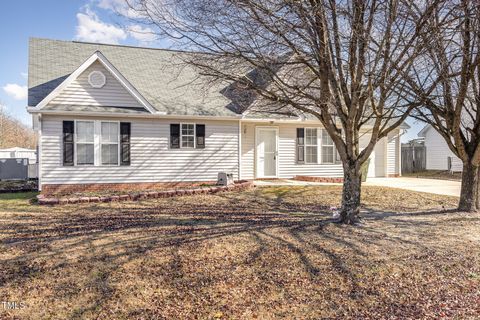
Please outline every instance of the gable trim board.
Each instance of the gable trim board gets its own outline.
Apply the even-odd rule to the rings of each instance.
[[[116,79],[143,107],[151,113],[162,113],[155,110],[150,104],[128,81],[108,60],[100,51],[96,51],[80,66],[73,72],[57,87],[33,108],[39,110],[43,108],[51,102],[55,98],[69,85],[93,64],[98,60]]]

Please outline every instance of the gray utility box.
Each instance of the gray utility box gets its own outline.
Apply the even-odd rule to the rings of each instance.
[[[227,186],[233,184],[234,184],[233,174],[231,173],[219,172],[218,174],[217,185]]]
[[[28,180],[28,164],[29,162],[27,158],[2,158],[0,161],[0,180]]]

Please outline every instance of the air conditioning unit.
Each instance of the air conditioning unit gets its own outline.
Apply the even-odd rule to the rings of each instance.
[[[233,175],[232,173],[220,172],[219,171],[217,181],[217,185],[227,186],[233,184],[234,184],[234,180]]]

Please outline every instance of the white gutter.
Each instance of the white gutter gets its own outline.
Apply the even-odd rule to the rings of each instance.
[[[31,114],[43,114],[47,115],[70,116],[102,117],[120,117],[137,118],[180,119],[200,119],[223,120],[240,120],[244,122],[264,122],[273,123],[271,122],[280,123],[318,123],[319,120],[286,119],[261,118],[257,119],[247,119],[243,117],[243,115],[230,116],[192,115],[176,115],[166,114],[163,112],[157,112],[153,114],[149,113],[136,114],[126,113],[98,112],[76,111],[66,111],[50,110],[38,109],[34,107],[27,107],[27,111]]]
[[[160,119],[194,119],[217,120],[229,120],[256,123],[268,123],[272,125],[276,123],[307,124],[317,124],[321,121],[313,119],[300,119],[302,118],[293,119],[257,118],[248,119],[244,117],[244,115],[227,116],[197,115],[178,115],[166,114],[163,112],[135,114],[125,113],[99,112],[73,111],[66,111],[50,110],[38,109],[34,107],[27,107],[27,111],[31,114],[39,114],[65,116],[103,117],[114,118],[142,118],[153,119],[151,118]],[[368,127],[366,127],[367,131]]]
[[[42,162],[43,164],[42,157],[43,157],[42,152],[42,122],[43,120],[40,114],[38,117],[38,152],[37,157],[38,161],[37,165],[38,181],[38,190],[41,191],[42,189]]]
[[[152,114],[148,113],[143,114],[120,113],[104,112],[94,112],[72,111],[60,111],[52,110],[32,109],[32,107],[27,107],[27,111],[32,114],[37,114],[65,116],[78,116],[93,117],[126,118],[124,117],[133,118],[155,118],[162,119],[160,118],[171,119],[199,119],[226,120],[234,120],[238,121],[242,116],[215,116],[193,115],[170,115],[160,112]]]

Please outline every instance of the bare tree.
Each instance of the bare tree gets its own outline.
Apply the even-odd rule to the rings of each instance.
[[[406,77],[407,82],[411,90],[407,100],[421,102],[423,107],[418,109],[413,116],[429,124],[439,132],[446,142],[451,151],[463,161],[463,167],[461,193],[458,209],[464,211],[474,211],[479,209],[479,200],[480,132],[480,114],[478,113],[480,105],[480,8],[476,0],[454,0],[447,2],[445,6],[436,9],[427,26],[429,36],[428,47],[424,54],[416,57],[417,61]]]
[[[341,217],[343,223],[353,223],[358,219],[361,191],[361,166],[369,157],[378,141],[398,127],[416,105],[402,100],[403,83],[401,75],[411,67],[413,59],[421,49],[420,36],[429,15],[437,4],[420,5],[414,0],[312,0],[308,1],[276,0],[211,1],[207,0],[127,0],[130,7],[137,12],[137,19],[155,29],[158,36],[173,39],[175,46],[200,53],[186,55],[185,62],[200,69],[202,75],[216,81],[234,84],[235,89],[251,93],[244,96],[242,107],[254,108],[259,111],[301,114],[314,117],[320,121],[334,142],[343,164],[344,178]],[[359,138],[368,131],[366,148],[360,149]]]
[[[4,106],[0,102],[0,148],[20,147],[31,148],[35,148],[37,138],[33,130],[29,128],[13,117],[6,111]]]

